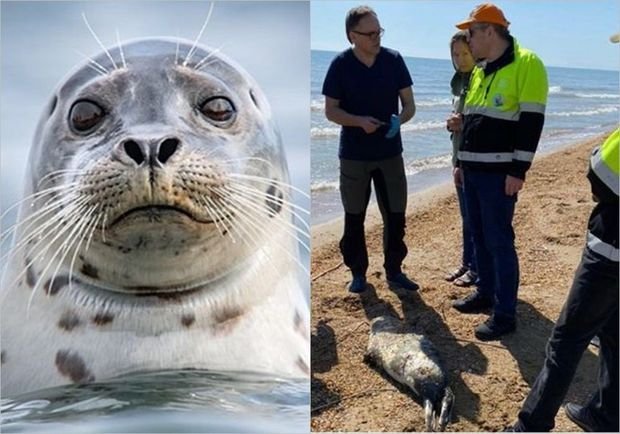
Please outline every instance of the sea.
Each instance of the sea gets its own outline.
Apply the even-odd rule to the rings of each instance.
[[[450,60],[411,57],[403,57],[413,80],[413,88],[417,112],[413,119],[401,127],[404,159],[410,194],[447,182],[451,179],[451,142],[444,122],[451,111],[451,95],[449,83],[455,71]],[[620,101],[619,80],[619,71],[579,69],[548,66],[549,91],[545,123],[537,155],[541,155],[610,130],[618,126]],[[338,144],[340,127],[324,117],[324,98],[321,93],[322,84],[331,60],[336,56],[336,52],[313,50],[311,56],[311,181],[312,225],[323,223],[343,215],[338,188]]]

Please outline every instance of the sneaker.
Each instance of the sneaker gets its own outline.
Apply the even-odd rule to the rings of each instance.
[[[358,276],[353,276],[353,279],[349,287],[349,292],[354,293],[360,293],[365,291],[367,287],[367,283],[366,278],[364,275],[356,275]]]
[[[587,407],[572,403],[567,403],[564,407],[564,411],[569,419],[583,430],[586,432],[590,432],[609,431],[608,429],[604,429],[595,421]]]
[[[419,289],[419,285],[415,282],[408,278],[405,274],[401,272],[394,275],[387,275],[387,281],[390,288],[400,288],[411,291],[416,291]]]
[[[455,301],[452,306],[457,310],[462,313],[478,313],[483,312],[492,307],[494,303],[492,299],[483,296],[477,291],[475,291],[470,294],[464,298]]]
[[[500,320],[494,315],[493,315],[475,329],[475,336],[478,340],[485,341],[496,340],[505,335],[512,332],[516,329],[516,321],[512,318],[507,318]]]

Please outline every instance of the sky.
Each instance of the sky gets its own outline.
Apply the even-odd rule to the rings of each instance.
[[[546,65],[592,69],[620,70],[620,44],[609,43],[609,36],[620,31],[620,0],[499,0],[494,3],[500,7],[511,24],[509,28],[520,44],[535,51]],[[448,40],[456,30],[454,24],[467,18],[471,11],[482,0],[418,0],[346,1],[312,0],[311,5],[311,47],[318,50],[341,51],[349,46],[345,36],[344,22],[347,11],[354,6],[367,4],[377,12],[381,25],[386,30],[381,45],[395,49],[406,56],[445,59],[449,58]]]

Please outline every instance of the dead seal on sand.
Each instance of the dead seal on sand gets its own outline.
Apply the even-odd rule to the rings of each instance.
[[[448,379],[437,351],[429,339],[421,335],[406,331],[402,322],[391,316],[379,316],[372,320],[369,340],[365,359],[381,367],[396,381],[410,388],[424,402],[426,431],[444,431],[446,426],[450,419],[454,401],[454,396],[448,384]]]

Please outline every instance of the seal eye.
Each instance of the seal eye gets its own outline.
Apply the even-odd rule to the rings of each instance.
[[[209,99],[208,99],[201,105],[199,109],[202,114],[210,120],[220,123],[226,122],[231,120],[236,112],[230,100],[223,97],[214,97]]]
[[[100,106],[93,102],[84,100],[75,103],[71,109],[70,114],[70,124],[72,128],[78,132],[86,132],[92,129],[101,123],[104,117],[104,111]]]

